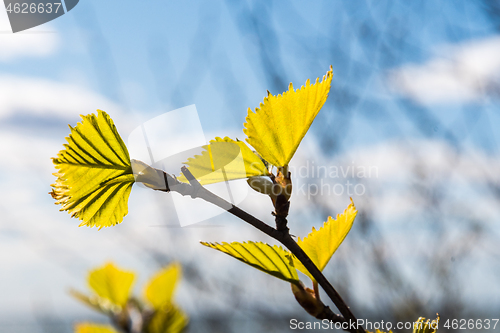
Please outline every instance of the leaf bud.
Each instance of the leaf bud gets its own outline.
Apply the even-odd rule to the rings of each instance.
[[[323,312],[326,306],[322,302],[315,297],[314,291],[309,288],[305,287],[301,281],[300,285],[291,284],[292,291],[297,301],[308,313],[314,317],[319,317]]]
[[[137,160],[132,159],[131,162],[133,172],[136,182],[141,182],[146,186],[153,189],[163,190],[167,188],[163,171],[153,168],[145,163]]]
[[[257,176],[247,178],[247,182],[252,189],[260,193],[262,193],[268,195],[272,195],[273,185],[273,184],[269,179]]]

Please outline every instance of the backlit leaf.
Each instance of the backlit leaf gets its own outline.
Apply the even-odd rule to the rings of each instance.
[[[112,263],[107,263],[102,267],[91,271],[88,277],[88,283],[91,289],[100,297],[119,307],[123,307],[127,303],[135,277],[135,274],[132,272],[121,270]]]
[[[90,323],[80,323],[75,325],[75,333],[119,333],[113,327],[109,325],[105,325]]]
[[[175,263],[161,270],[154,276],[151,279],[147,285],[145,291],[145,297],[151,304],[153,308],[158,309],[172,302],[172,297],[175,289],[180,279],[181,275],[181,267],[179,263]]]
[[[290,82],[289,91],[277,96],[269,94],[253,113],[249,107],[244,132],[247,136],[247,142],[268,162],[277,167],[282,167],[288,164],[313,121],[327,99],[330,88],[333,73],[331,67],[320,83],[318,78],[315,84],[311,85],[309,80],[299,89],[295,90]]]
[[[209,184],[231,180],[247,178],[254,176],[267,175],[268,171],[261,159],[242,141],[236,141],[226,137],[223,139],[217,136],[215,140],[211,140],[209,145],[203,146],[204,150],[201,155],[196,155],[185,163],[190,171],[202,185]],[[182,174],[178,179],[183,182],[189,182]]]
[[[179,308],[173,305],[169,305],[161,308],[156,311],[148,326],[149,329],[148,332],[153,333],[180,333],[184,331],[188,323],[188,318],[184,312]]]
[[[357,211],[351,198],[351,202],[342,214],[338,214],[336,219],[329,217],[327,222],[324,223],[323,227],[317,230],[313,227],[312,232],[302,240],[299,238],[297,243],[306,253],[318,268],[322,271],[325,267],[334,253],[343,241],[350,230],[352,226],[357,213]],[[300,271],[308,276],[314,281],[313,277],[297,258],[293,258],[295,267]]]
[[[134,181],[128,150],[118,133],[112,120],[104,111],[98,110],[98,116],[92,114],[82,117],[83,121],[74,128],[70,126],[71,132],[64,147],[53,161],[57,170],[54,174],[57,178],[56,182],[50,186],[54,187],[51,193],[57,204],[61,204],[61,211],[67,211],[82,221],[81,225],[100,228],[114,225],[120,223],[128,212],[127,202]]]
[[[289,252],[276,245],[272,246],[266,243],[249,241],[244,243],[235,242],[229,243],[223,242],[222,244],[214,243],[201,242],[201,244],[207,246],[225,253],[253,267],[278,278],[295,284],[299,283],[297,272],[291,261],[291,258]]]

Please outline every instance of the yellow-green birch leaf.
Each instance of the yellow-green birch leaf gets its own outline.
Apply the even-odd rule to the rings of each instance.
[[[105,325],[90,323],[80,323],[75,325],[74,330],[75,333],[119,333],[113,327],[109,325]]]
[[[90,272],[88,278],[88,285],[98,296],[121,308],[125,306],[129,298],[132,286],[136,275],[133,272],[122,270],[117,267],[112,263],[107,263],[107,264]]]
[[[317,230],[313,227],[312,231],[308,236],[303,239],[299,238],[297,243],[304,251],[318,268],[319,270],[323,270],[352,227],[357,211],[351,198],[351,202],[342,214],[338,214],[336,220],[329,216],[328,221],[324,223],[323,227]],[[311,274],[309,272],[296,257],[293,257],[294,264],[297,269],[315,281]]]
[[[327,99],[333,74],[331,67],[320,83],[319,78],[311,85],[309,79],[300,89],[294,90],[291,82],[288,91],[276,96],[269,94],[253,113],[249,107],[244,132],[247,136],[247,142],[268,162],[277,167],[287,166],[313,121]]]
[[[174,305],[171,304],[156,310],[155,313],[148,326],[148,332],[153,333],[179,333],[184,332],[187,326],[188,322],[188,317],[181,309]]]
[[[128,151],[111,118],[104,111],[98,110],[98,116],[92,114],[82,117],[82,122],[73,127],[70,126],[71,132],[66,139],[68,143],[64,144],[64,148],[53,161],[57,170],[54,174],[57,178],[56,182],[51,185],[53,188],[51,194],[61,206],[61,211],[68,211],[72,216],[82,220],[80,226],[84,225],[99,228],[111,226],[120,223],[128,212],[127,202],[134,180]]]
[[[251,266],[271,275],[294,284],[299,284],[298,274],[294,266],[289,252],[276,245],[272,246],[266,243],[249,241],[244,243],[235,242],[229,243],[223,242],[222,244],[214,243],[201,242],[202,245],[218,250],[231,256]]]
[[[199,182],[203,185],[221,182],[231,180],[248,178],[254,176],[268,175],[269,173],[266,167],[260,158],[242,141],[236,141],[226,137],[224,139],[217,137],[213,140],[211,140],[209,145],[202,146],[204,150],[201,155],[196,155],[190,159],[185,163],[190,171]],[[184,182],[188,182],[184,175],[179,175],[178,180]]]
[[[161,270],[154,276],[151,279],[148,283],[145,289],[145,297],[150,303],[154,309],[158,309],[168,304],[172,303],[172,297],[176,287],[181,277],[181,266],[179,263],[175,263],[168,266]]]

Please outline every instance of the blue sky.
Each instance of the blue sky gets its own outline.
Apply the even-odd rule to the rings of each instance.
[[[75,125],[80,116],[102,108],[111,115],[124,139],[143,121],[187,105],[195,104],[207,138],[228,135],[243,139],[242,125],[248,109],[257,107],[269,89],[272,94],[282,93],[292,81],[296,87],[321,76],[333,65],[334,77],[329,99],[297,154],[295,165],[313,160],[322,165],[377,165],[381,175],[364,183],[373,197],[353,198],[373,214],[386,234],[399,240],[392,244],[408,267],[419,260],[411,255],[425,252],[425,240],[419,238],[415,244],[421,252],[404,247],[417,230],[432,238],[431,228],[420,229],[431,204],[408,187],[416,183],[441,191],[448,213],[442,221],[447,227],[460,220],[455,211],[483,220],[486,230],[493,230],[488,245],[498,236],[498,199],[486,184],[498,186],[499,134],[500,37],[482,2],[460,1],[376,2],[312,1],[234,3],[229,1],[106,1],[82,0],[71,12],[47,24],[16,34],[10,34],[6,13],[0,8],[0,152],[1,219],[0,224],[0,264],[8,273],[0,276],[0,313],[8,310],[19,316],[28,311],[34,298],[51,299],[56,313],[82,314],[83,309],[65,294],[66,286],[85,288],[83,276],[90,267],[111,259],[146,276],[156,268],[152,259],[143,260],[144,252],[137,243],[162,244],[162,236],[180,244],[200,240],[247,240],[235,226],[186,232],[179,230],[158,233],[152,226],[165,223],[165,211],[158,207],[164,198],[139,188],[134,190],[129,214],[122,226],[99,231],[82,228],[66,214],[58,212],[47,192],[54,179],[51,158],[56,155],[69,131],[67,124]],[[498,272],[498,250],[488,248],[478,250],[478,257],[487,259],[486,252],[496,258],[491,267],[481,266],[485,279],[472,284],[476,276],[465,277],[471,299],[476,292],[498,307],[499,293],[488,293],[485,287]],[[314,201],[334,215],[344,209],[349,199],[346,195],[335,197],[324,196]],[[292,211],[308,222],[311,216],[324,221],[323,211],[311,209],[307,200],[299,197]],[[269,219],[269,203],[252,196],[242,204],[250,210],[258,205],[257,214]],[[194,245],[172,255],[183,259],[201,254]],[[306,222],[293,225],[302,235],[319,223]],[[421,167],[429,176],[423,181],[410,172]],[[188,308],[198,309],[187,292],[181,292]],[[165,247],[165,252],[176,250],[174,245]],[[297,180],[308,184],[317,180]]]

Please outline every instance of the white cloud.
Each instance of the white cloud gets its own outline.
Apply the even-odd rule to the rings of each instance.
[[[15,33],[10,33],[12,32],[6,11],[0,10],[0,61],[11,61],[23,57],[41,57],[53,54],[57,49],[60,43],[60,39],[58,33],[51,27],[46,24],[42,26],[32,28],[25,32]]]
[[[500,36],[496,36],[485,39],[469,41],[461,44],[453,45],[447,45],[440,47],[436,57],[421,65],[406,65],[391,72],[389,76],[389,85],[397,92],[421,103],[457,103],[479,100],[488,95],[489,89],[500,86]]]
[[[0,119],[8,117],[19,111],[41,116],[56,116],[65,119],[81,114],[87,114],[93,112],[98,108],[107,111],[119,112],[119,107],[115,104],[101,95],[80,86],[38,78],[34,78],[14,76],[0,76]]]
[[[389,142],[353,150],[333,157],[325,156],[320,150],[315,140],[306,138],[292,161],[292,177],[294,181],[293,200],[291,208],[296,213],[303,212],[307,215],[318,209],[310,201],[315,200],[333,214],[339,213],[347,206],[349,196],[353,197],[354,201],[376,220],[397,223],[409,217],[423,216],[429,205],[430,193],[439,193],[445,209],[451,209],[455,206],[469,212],[477,212],[480,206],[484,218],[493,222],[500,213],[491,192],[487,191],[487,184],[500,184],[500,175],[492,171],[500,169],[500,161],[495,157],[471,150],[458,151],[445,142],[433,140],[419,140],[409,143]],[[351,194],[347,193],[347,181],[353,184],[361,184],[366,191],[363,195],[355,195],[354,185],[350,186]],[[338,170],[338,176],[331,176],[332,167]],[[363,169],[367,172],[360,178],[358,171]],[[338,183],[336,194],[332,187]],[[326,178],[324,171],[324,166],[328,171]],[[318,178],[318,169],[323,173]],[[308,165],[307,170],[300,167]],[[301,185],[305,191],[300,192]],[[344,170],[346,175],[341,175]]]

